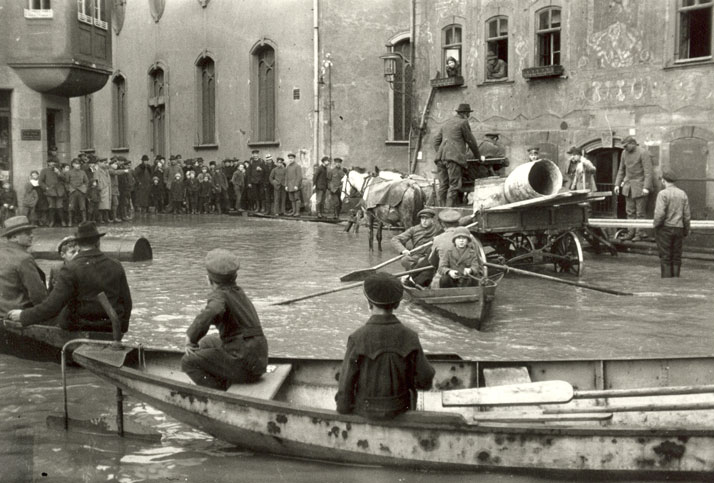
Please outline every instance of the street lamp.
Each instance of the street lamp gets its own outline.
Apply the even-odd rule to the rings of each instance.
[[[409,61],[405,56],[398,52],[389,52],[379,57],[384,61],[384,75],[385,79],[389,84],[392,90],[399,67],[400,62],[407,66],[411,65]],[[401,82],[408,82],[411,80],[405,79]]]

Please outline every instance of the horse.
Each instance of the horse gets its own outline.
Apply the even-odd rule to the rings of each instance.
[[[425,198],[421,188],[415,180],[409,178],[405,178],[399,173],[388,171],[378,171],[379,175],[375,176],[360,168],[352,168],[343,179],[342,198],[348,197],[354,192],[359,193],[360,197],[358,216],[363,214],[369,228],[369,249],[373,252],[374,228],[374,222],[377,221],[377,231],[376,235],[378,250],[382,252],[382,231],[385,224],[392,226],[399,225],[406,229],[418,223],[417,213],[425,206]],[[358,231],[357,224],[354,232]]]

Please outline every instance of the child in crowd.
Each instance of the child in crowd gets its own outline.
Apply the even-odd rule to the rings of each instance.
[[[161,183],[161,179],[157,176],[153,176],[152,180],[152,184],[150,188],[149,203],[149,207],[150,211],[153,207],[153,212],[157,213],[161,212],[162,208],[163,192],[163,187]]]
[[[187,210],[188,214],[197,214],[200,208],[198,198],[199,200],[199,188],[200,190],[199,182],[193,169],[191,169],[186,172]]]
[[[21,214],[26,215],[31,224],[38,224],[38,218],[36,209],[39,199],[39,194],[40,188],[38,179],[39,177],[39,171],[33,170],[30,174],[29,180],[25,185],[21,208]]]
[[[10,217],[15,216],[17,205],[17,196],[9,181],[3,181],[0,191],[0,223],[4,223],[5,220]]]
[[[88,220],[97,222],[99,215],[99,207],[101,200],[101,191],[99,187],[97,179],[92,179],[89,187],[87,191],[87,196]]]
[[[210,213],[210,203],[212,195],[212,191],[213,185],[211,177],[206,166],[202,166],[201,172],[198,176],[199,186],[199,205],[201,208],[201,213]]]
[[[454,246],[446,251],[444,255],[439,261],[438,274],[441,276],[439,285],[442,288],[474,286],[478,284],[478,277],[482,272],[482,262],[478,252],[471,240],[471,235],[467,228],[463,227],[459,227],[453,230],[452,242]]]
[[[177,172],[174,176],[174,179],[171,184],[170,192],[170,196],[172,208],[174,214],[181,214],[183,211],[183,206],[185,202],[186,194],[186,189],[182,175],[182,174]]]

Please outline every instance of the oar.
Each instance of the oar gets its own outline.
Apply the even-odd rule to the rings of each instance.
[[[616,295],[627,296],[635,295],[630,292],[624,292],[579,282],[574,282],[542,274],[532,272],[508,266],[486,262],[485,265],[494,268],[500,269],[506,272],[512,272],[533,277],[539,278],[551,281],[575,286],[583,288]]]
[[[454,390],[442,392],[442,406],[466,406],[487,405],[491,406],[566,403],[574,399],[612,398],[629,397],[658,396],[680,395],[714,393],[714,385],[673,386],[626,389],[594,390],[586,390],[580,391],[574,390],[571,384],[565,381],[544,381],[538,382]]]
[[[358,282],[332,289],[319,292],[303,296],[296,298],[273,303],[269,305],[286,305],[303,300],[337,292],[358,287],[363,285],[363,282]],[[393,274],[395,277],[417,273],[426,270],[435,268],[429,265],[424,267],[419,268]]]
[[[346,282],[349,281],[356,281],[363,280],[368,276],[374,273],[379,269],[399,260],[405,256],[405,254],[400,254],[400,255],[379,264],[373,267],[354,271],[340,277],[340,281]],[[409,249],[409,254],[414,253],[432,245],[433,241],[420,245],[410,250]],[[471,228],[477,225],[479,223],[475,222],[465,226],[465,228]]]

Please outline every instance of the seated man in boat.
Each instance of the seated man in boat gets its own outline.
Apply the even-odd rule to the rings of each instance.
[[[477,249],[471,239],[472,235],[466,227],[458,227],[452,231],[452,238],[453,246],[439,259],[438,273],[440,276],[439,288],[444,288],[473,286],[478,285],[478,278],[482,273],[482,262]]]
[[[100,250],[100,238],[106,234],[98,232],[94,221],[81,222],[74,235],[80,252],[60,270],[55,284],[49,296],[39,305],[23,310],[14,310],[9,313],[11,320],[19,320],[23,326],[35,324],[56,325],[67,331],[84,331],[112,332],[112,323],[104,309],[97,299],[99,293],[103,292],[121,320],[121,332],[127,332],[132,308],[132,299],[124,270],[120,262],[109,257]]]
[[[369,305],[371,316],[366,324],[350,335],[340,373],[339,388],[335,398],[337,411],[343,414],[355,413],[371,419],[389,419],[416,407],[417,389],[428,390],[431,386],[435,371],[425,357],[417,333],[402,324],[393,313],[399,306],[404,290],[399,280],[389,274],[379,272],[368,277],[364,283],[364,293]]]
[[[253,305],[240,287],[236,285],[236,280],[239,263],[237,256],[225,249],[214,249],[207,254],[206,261],[209,282],[212,289],[205,309],[197,315],[187,331],[186,344],[186,352],[181,362],[182,369],[196,384],[219,390],[226,390],[234,383],[256,382],[266,371],[268,360],[268,345],[263,333],[258,315]],[[211,325],[215,325],[219,334],[206,335]]]
[[[406,270],[410,270],[424,267],[428,265],[428,256],[430,248],[426,247],[410,253],[409,245],[413,249],[433,241],[434,237],[441,232],[441,227],[434,219],[436,214],[435,211],[429,208],[424,208],[418,214],[420,220],[420,224],[409,228],[400,234],[395,236],[391,239],[391,243],[396,250],[402,254],[401,264]],[[417,285],[423,286],[427,286],[433,275],[426,272],[421,272],[413,277],[405,276],[403,280],[405,285],[413,287]]]
[[[5,222],[3,231],[0,235],[3,239],[0,243],[0,320],[6,318],[10,310],[27,308],[41,303],[47,296],[44,274],[28,251],[32,244],[33,237],[32,232],[36,226],[30,223],[26,216],[9,217]]]

